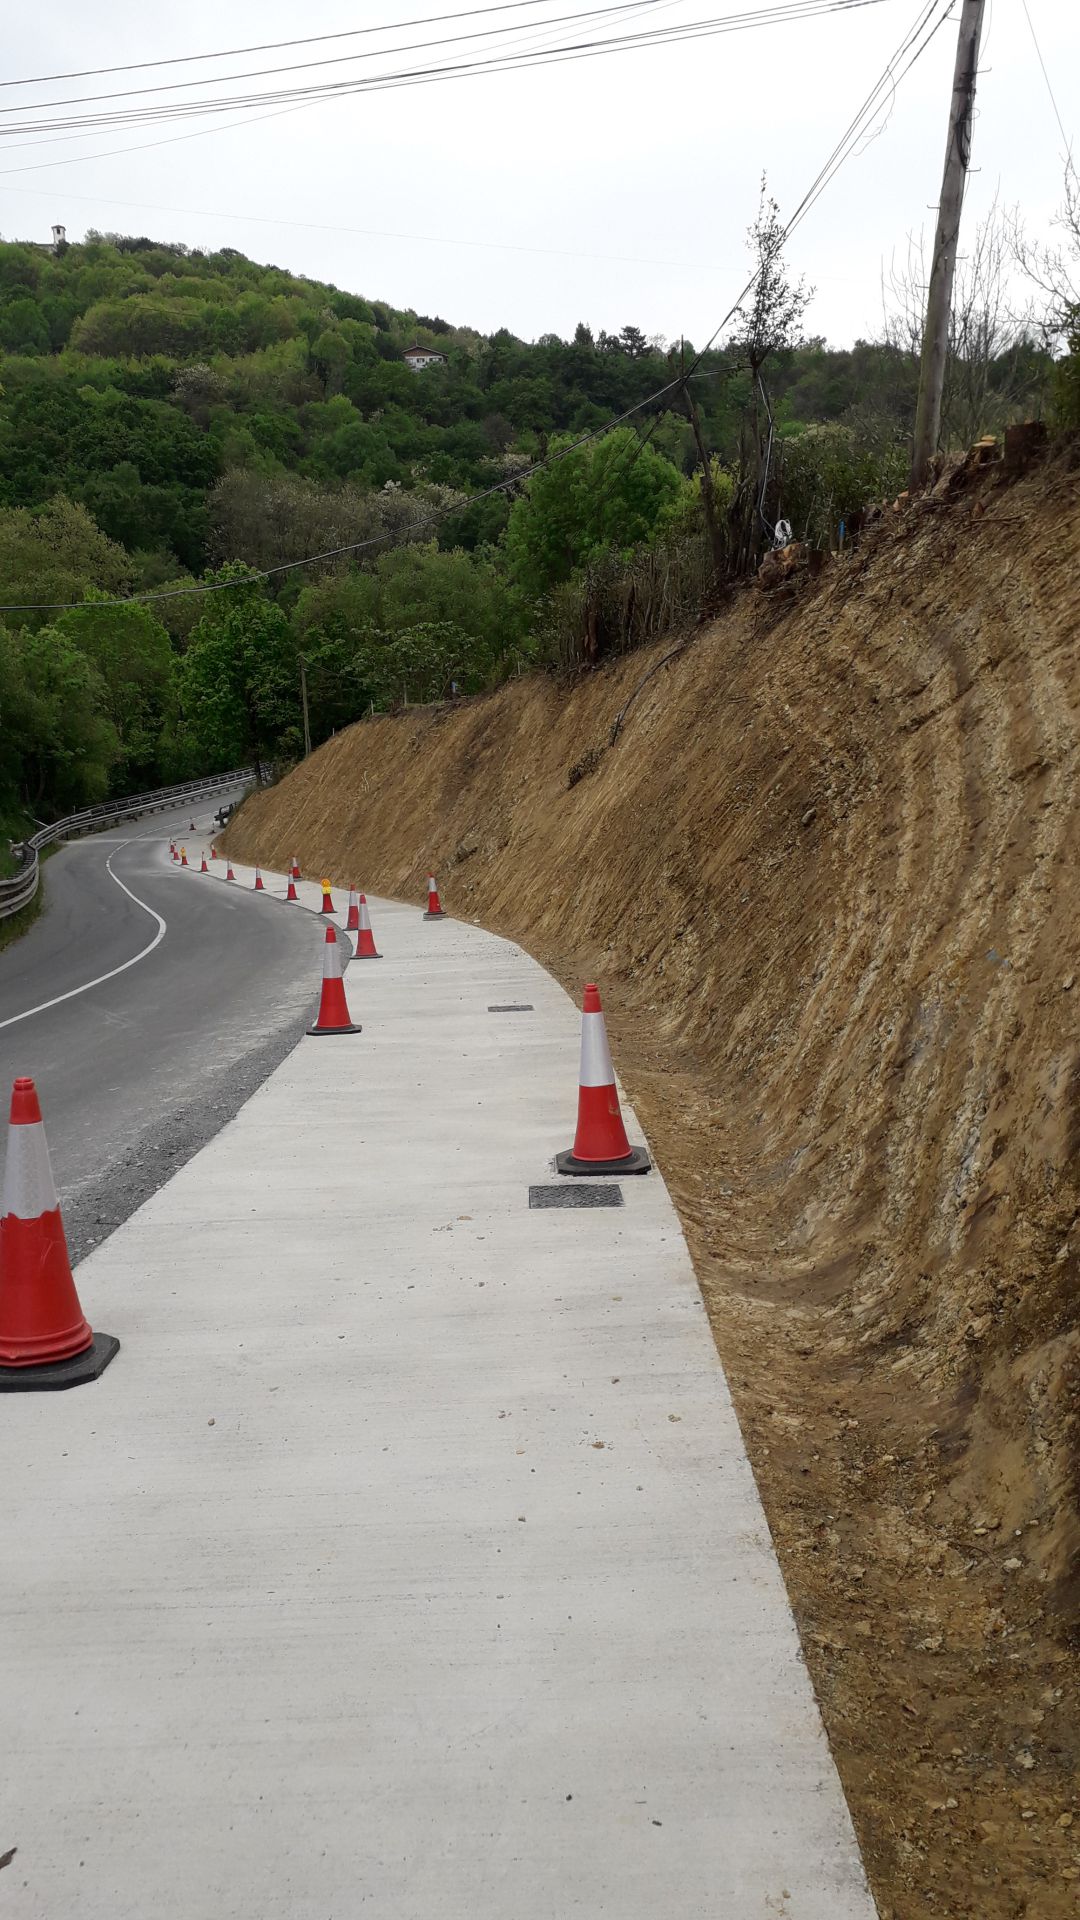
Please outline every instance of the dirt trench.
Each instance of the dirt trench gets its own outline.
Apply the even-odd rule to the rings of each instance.
[[[886,518],[820,577],[744,595],[641,686],[671,641],[564,688],[533,677],[476,703],[358,724],[245,808],[224,839],[233,854],[280,867],[294,850],[307,870],[421,903],[429,863],[450,911],[517,939],[569,986],[601,981],[615,1057],[677,1201],[774,1535],[828,1730],[885,1920],[1051,1920],[1080,1914],[1077,1639],[1080,1610],[1080,1101],[1080,884],[1077,773],[1080,708],[1080,477],[1062,459],[1009,484],[996,472]],[[614,747],[613,721],[639,686]]]

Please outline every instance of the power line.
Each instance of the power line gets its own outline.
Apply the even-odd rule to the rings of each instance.
[[[344,55],[328,56],[324,59],[228,74],[204,76],[191,80],[167,82],[153,86],[80,96],[42,102],[30,110],[40,112],[51,108],[122,99],[132,99],[142,95],[184,91],[203,86],[227,85],[241,80],[302,72],[311,68],[376,59],[403,52],[412,52],[521,32],[521,24],[514,22],[508,25],[487,28],[412,43]],[[631,6],[623,0],[618,4],[550,16],[543,27],[562,25],[609,14],[643,10],[658,5],[660,0],[634,0]],[[25,105],[0,107],[0,116],[29,111]],[[168,110],[178,112],[185,111],[182,103],[176,102]],[[267,93],[266,98],[281,97]],[[27,130],[17,126],[15,131]]]
[[[864,128],[876,109],[879,96],[891,87],[895,88],[921,55],[950,10],[952,0],[923,0],[913,27],[889,61],[811,185],[780,232],[773,258],[822,195],[852,151]],[[758,267],[702,348],[698,351],[683,378],[687,380],[696,373],[706,353],[710,351],[721,331],[737,313],[743,301],[752,290],[766,262]],[[942,9],[939,19],[900,73],[896,73],[897,64],[911,48],[938,4]]]
[[[899,84],[924,51],[947,15],[952,0],[926,0],[919,10],[916,22],[889,62],[781,232],[777,250],[820,197],[852,150],[883,92]],[[689,366],[649,396],[514,475],[419,520],[413,530],[434,527],[495,496],[507,492],[657,403],[693,376],[725,325],[732,319],[759,278],[764,263],[760,263]],[[57,603],[0,603],[0,612],[76,610],[85,605],[120,607],[200,596],[261,580],[265,580],[385,545],[396,537],[386,529],[373,537],[263,569],[252,569],[236,580],[200,583],[105,601]],[[945,10],[900,72],[895,69],[912,48],[939,3]],[[654,422],[649,434],[631,452],[635,459],[659,422]]]
[[[765,25],[784,24],[884,4],[886,0],[776,0],[775,4],[758,9],[651,28],[637,34],[619,34],[547,48],[493,49],[476,60],[405,68],[367,76],[307,83],[297,87],[270,89],[224,98],[204,98],[193,101],[165,101],[121,111],[49,119],[40,117],[45,108],[135,96],[128,93],[78,97],[71,100],[44,103],[42,108],[31,110],[39,116],[13,125],[3,135],[73,128],[85,130],[150,123],[303,99],[328,98],[421,79],[429,75],[461,74],[550,56],[587,54],[639,43],[647,44],[752,30]],[[420,51],[519,29],[495,29],[352,56],[348,60],[378,58],[385,54]],[[601,14],[635,12],[657,4],[657,0],[632,0],[632,4],[601,8],[559,16],[550,24],[571,23]],[[184,82],[182,86],[217,84],[246,76],[223,76],[221,81]],[[0,109],[3,114],[26,112],[24,106]],[[283,68],[266,72],[290,72],[302,69]],[[140,91],[176,91],[172,88]]]
[[[107,76],[112,74],[147,70],[202,61],[246,56],[257,53],[325,43],[407,28],[518,10],[539,5],[551,4],[551,0],[503,0],[503,4],[376,25],[326,34],[180,56],[172,56],[120,65],[11,80],[0,81],[0,88],[50,84],[68,80]]]
[[[674,44],[772,25],[785,25],[885,4],[887,0],[781,0],[769,8],[627,33],[546,48],[495,50],[477,59],[393,70],[373,75],[191,102],[165,102],[126,111],[53,119],[33,118],[6,128],[4,136],[10,143],[12,134],[75,129],[77,135],[127,126],[148,126],[179,119],[216,115],[238,109],[253,114],[256,108],[279,102],[290,103],[280,111],[361,94],[494,73],[501,74],[665,44]],[[106,153],[88,153],[75,158],[90,159],[143,150],[167,142],[151,142]],[[2,171],[10,172],[35,170],[26,166]],[[61,162],[41,163],[42,167],[68,164]],[[638,5],[651,4],[651,0],[637,0]]]
[[[921,55],[950,12],[952,0],[926,0],[919,9],[915,23],[889,61],[796,209],[785,231],[785,236],[798,225],[825,189],[848,155],[851,147],[861,136],[864,121],[869,120],[883,95],[894,93],[899,83]],[[919,36],[926,30],[936,7],[940,9],[939,17],[902,71],[897,73],[898,64],[911,50]]]
[[[6,144],[9,150],[30,146],[63,144],[86,137],[96,130],[104,132],[108,126],[121,126],[126,119],[132,124],[150,125],[162,120],[184,118],[180,103],[163,103],[161,112],[147,110],[129,115],[115,113],[107,116],[85,116],[67,121],[50,122],[46,120],[29,121],[23,130],[17,125],[0,129],[0,146]],[[237,106],[248,106],[248,117],[242,120],[229,122],[220,130],[240,128],[299,110],[309,104],[318,104],[319,90],[309,89],[311,99],[306,98],[304,89],[295,89],[291,92],[299,97],[299,104],[269,113],[256,115],[250,108],[264,96],[254,95],[246,103],[241,96],[231,96],[212,102],[194,103],[192,114],[211,106],[217,111],[226,112]],[[507,54],[544,48],[544,43],[552,37],[549,23],[545,22],[534,28],[526,28],[522,39],[488,55],[493,61],[500,52]],[[673,5],[681,4],[681,0],[624,0],[621,4],[610,9],[613,19],[638,14],[647,6],[663,12]],[[147,150],[151,147],[204,136],[201,129],[195,133],[114,151],[119,153]],[[44,132],[45,138],[17,140],[12,136],[22,130]],[[77,161],[111,156],[111,152],[91,151],[72,157]],[[372,75],[372,82],[384,77],[394,81],[411,70],[405,68],[396,76],[392,69],[387,76]],[[46,130],[53,125],[75,127],[76,131],[64,133],[51,133]],[[441,72],[442,68],[420,67],[416,73]],[[62,160],[50,163],[41,163],[43,168],[70,163]],[[21,171],[34,170],[31,166],[7,171]],[[6,112],[30,110],[22,108],[0,110]],[[212,133],[220,129],[210,127],[204,131]],[[267,93],[265,98],[283,97]],[[502,29],[492,29],[488,32],[506,31]],[[522,32],[520,25],[514,31]],[[332,88],[329,97],[334,97]]]
[[[1071,143],[1065,129],[1052,86],[1028,5],[1028,0],[1022,0],[1023,8],[1046,85],[1047,90],[1065,147],[1067,155],[1071,155]]]

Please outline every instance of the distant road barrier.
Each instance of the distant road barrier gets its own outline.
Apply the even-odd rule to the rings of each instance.
[[[0,919],[11,916],[35,897],[39,881],[39,850],[57,840],[75,837],[170,807],[179,801],[199,799],[254,779],[254,769],[249,767],[225,774],[213,776],[101,804],[63,818],[43,828],[22,844],[26,856],[21,871],[12,878],[0,880]]]

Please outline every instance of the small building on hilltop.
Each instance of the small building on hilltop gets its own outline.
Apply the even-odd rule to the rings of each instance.
[[[414,371],[420,371],[432,365],[447,365],[447,356],[430,347],[415,345],[404,352],[403,357],[406,364]]]

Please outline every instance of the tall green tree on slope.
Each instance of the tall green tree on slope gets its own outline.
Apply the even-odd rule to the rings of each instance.
[[[105,711],[118,737],[119,751],[112,782],[113,791],[138,791],[152,786],[159,776],[158,753],[172,686],[173,658],[168,632],[147,606],[133,602],[124,606],[102,604],[103,597],[90,594],[85,605],[60,615],[54,629],[77,645],[98,670],[105,687]]]
[[[130,557],[102,533],[85,508],[58,494],[36,514],[24,508],[0,508],[0,601],[19,603],[62,603],[81,600],[91,585],[113,596],[129,591],[134,569]],[[11,626],[38,626],[49,620],[50,610],[38,612],[20,610],[3,616]]]
[[[184,729],[206,770],[227,768],[249,761],[259,767],[278,752],[298,750],[298,656],[286,614],[267,597],[264,586],[245,566],[232,562],[205,578],[221,587],[206,596],[203,614],[193,629],[183,662],[181,688]]]
[[[533,476],[524,495],[514,504],[506,534],[506,549],[515,581],[528,595],[538,596],[565,579],[598,552],[630,548],[649,539],[685,485],[675,466],[650,446],[642,444],[634,430],[626,426],[568,453]]]

